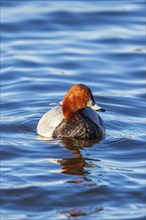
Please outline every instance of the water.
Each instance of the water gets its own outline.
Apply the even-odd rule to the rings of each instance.
[[[121,219],[141,220],[145,218],[145,159],[144,98],[144,84],[145,62],[144,54],[145,40],[145,5],[143,0],[131,1],[18,1],[2,0],[1,9],[1,63],[1,121],[2,125],[1,144],[1,220],[16,219],[27,220],[62,219]],[[83,83],[92,88],[96,101],[108,111],[100,114],[106,124],[106,137],[98,143],[94,142],[86,143],[82,141],[40,140],[36,133],[36,126],[41,116],[60,101],[69,88],[76,83]]]

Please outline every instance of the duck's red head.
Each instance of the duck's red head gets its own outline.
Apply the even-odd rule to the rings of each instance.
[[[90,88],[82,84],[77,84],[73,86],[69,89],[69,90],[65,96],[63,100],[62,110],[63,110],[64,117],[69,121],[71,120],[75,112],[79,111],[79,110],[83,109],[88,106],[89,107],[96,105],[91,91]]]

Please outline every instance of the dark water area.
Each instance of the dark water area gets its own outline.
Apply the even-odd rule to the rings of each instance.
[[[1,140],[1,220],[17,219],[21,220],[68,219],[82,219],[141,220],[145,219],[146,196],[145,179],[145,116],[145,91],[144,87],[145,65],[145,12],[146,8],[144,0],[130,1],[52,1],[32,0],[28,1],[2,0],[1,5]],[[70,140],[43,140],[35,134],[38,121],[43,114],[62,100],[64,95],[71,86],[77,83],[83,83],[91,88],[96,100],[107,111],[100,114],[106,124],[106,137],[98,142],[94,141],[89,142]]]

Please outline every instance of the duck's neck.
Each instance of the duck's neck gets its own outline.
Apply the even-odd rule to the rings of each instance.
[[[75,112],[70,113],[66,119],[68,122],[71,122],[72,120],[79,119],[82,117],[83,113],[83,109],[81,109]]]

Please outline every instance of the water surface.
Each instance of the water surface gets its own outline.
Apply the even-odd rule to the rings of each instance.
[[[145,219],[145,147],[144,110],[145,106],[144,99],[145,95],[144,86],[145,62],[144,54],[145,40],[145,5],[143,0],[130,1],[17,1],[2,0],[1,15],[1,119],[2,126],[1,143],[1,220],[16,219],[28,220],[59,219],[122,219],[140,220]],[[36,133],[36,128],[38,121],[43,114],[62,100],[65,93],[74,83],[84,83],[92,89],[96,101],[108,111],[100,114],[106,124],[106,135],[103,140],[86,143],[82,141],[64,140],[40,140]]]

